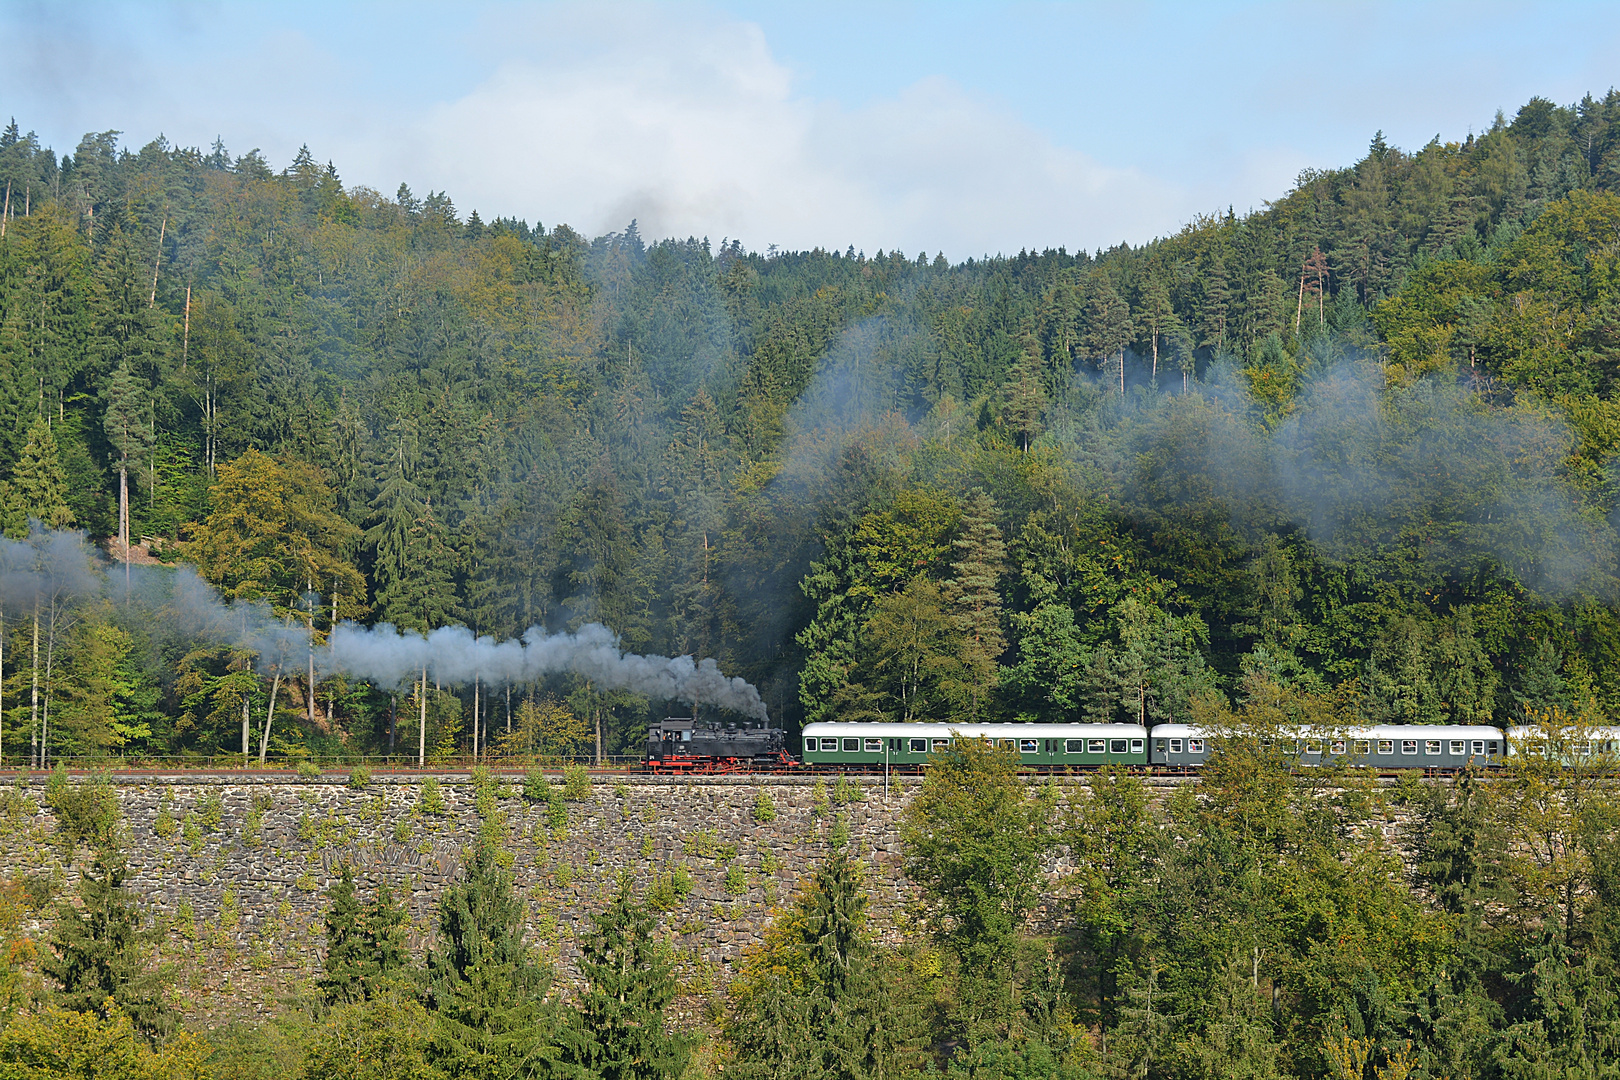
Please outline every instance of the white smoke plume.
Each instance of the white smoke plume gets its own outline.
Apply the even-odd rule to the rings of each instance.
[[[326,644],[313,650],[315,665],[323,674],[342,673],[386,687],[406,686],[424,669],[440,685],[528,683],[559,673],[574,673],[604,689],[625,690],[651,698],[713,706],[764,721],[768,714],[756,688],[741,678],[725,676],[712,658],[643,656],[622,650],[613,631],[599,624],[588,624],[574,633],[551,634],[535,626],[518,639],[498,641],[458,626],[441,628],[425,635],[382,624],[371,628],[345,622],[333,629]],[[278,617],[266,603],[243,601],[227,602],[190,567],[163,569],[133,566],[127,587],[122,569],[109,577],[108,564],[79,531],[51,531],[36,525],[26,542],[0,538],[0,612],[11,618],[55,605],[70,605],[99,596],[141,611],[155,635],[222,644],[256,654],[261,672],[280,667],[300,669],[310,656],[310,631],[297,617]]]
[[[714,660],[626,653],[619,645],[617,635],[601,624],[587,624],[574,633],[553,634],[533,626],[518,640],[499,641],[458,626],[440,628],[424,635],[384,624],[369,628],[345,622],[333,630],[326,649],[316,651],[317,666],[327,671],[339,671],[386,686],[403,686],[426,669],[430,678],[452,685],[465,685],[477,679],[487,683],[529,682],[562,672],[574,673],[605,689],[619,689],[649,697],[715,706],[763,721],[768,715],[756,688],[742,678],[724,676]]]

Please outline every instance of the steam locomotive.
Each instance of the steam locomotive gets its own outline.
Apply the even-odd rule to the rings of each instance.
[[[723,774],[777,771],[794,767],[796,763],[786,751],[786,733],[778,728],[699,720],[695,717],[670,717],[649,728],[646,761],[648,769],[655,774]]]

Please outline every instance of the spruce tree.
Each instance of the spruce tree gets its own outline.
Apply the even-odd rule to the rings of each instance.
[[[5,519],[0,523],[7,535],[15,539],[26,537],[29,520],[37,520],[54,529],[68,528],[74,524],[74,516],[66,502],[67,478],[60,461],[57,444],[49,426],[42,418],[36,417],[29,427],[26,441],[0,502],[0,514]]]
[[[327,1001],[334,1004],[356,1002],[364,997],[364,980],[367,957],[366,944],[362,930],[362,908],[357,898],[351,866],[343,865],[338,883],[331,889],[331,902],[325,917],[327,948],[323,974],[316,982]]]
[[[482,834],[464,854],[462,878],[443,892],[440,902],[438,947],[428,953],[428,1000],[439,1021],[433,1055],[455,1075],[484,1076],[518,1076],[539,1073],[557,1054],[559,1019],[556,1007],[546,999],[552,975],[523,942],[524,908],[513,887],[513,876],[501,866],[499,846]]]
[[[155,931],[146,926],[132,894],[124,886],[128,870],[122,854],[113,843],[98,849],[90,865],[84,869],[78,887],[79,905],[60,904],[50,941],[51,952],[42,962],[43,971],[60,985],[55,1003],[66,1009],[106,1016],[109,999],[142,1030],[154,1034],[172,1027],[172,1012],[162,999],[163,973],[150,965]]]
[[[678,991],[669,960],[654,936],[655,922],[649,910],[625,883],[605,910],[594,916],[595,930],[584,942],[580,968],[588,986],[578,1006],[582,1024],[570,1041],[568,1059],[585,1074],[605,1080],[660,1080],[683,1074],[690,1054],[691,1038],[669,1033],[664,1012]]]

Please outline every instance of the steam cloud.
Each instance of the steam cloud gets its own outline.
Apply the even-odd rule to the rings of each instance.
[[[440,684],[531,682],[558,673],[574,673],[605,689],[624,690],[652,698],[715,706],[763,721],[768,715],[757,689],[745,680],[724,675],[712,658],[643,656],[621,650],[616,634],[601,624],[589,624],[573,633],[552,634],[533,626],[519,639],[497,641],[460,627],[445,627],[425,635],[383,624],[372,628],[343,622],[313,654],[321,674],[343,673],[387,687],[404,686],[425,669]],[[25,542],[0,538],[0,608],[8,617],[57,616],[72,605],[99,597],[140,610],[158,638],[211,641],[258,654],[262,671],[279,665],[296,669],[308,660],[310,645],[308,629],[297,621],[278,618],[267,604],[245,601],[227,602],[189,566],[173,570],[131,566],[127,594],[121,573],[108,579],[105,562],[80,532],[36,528]]]

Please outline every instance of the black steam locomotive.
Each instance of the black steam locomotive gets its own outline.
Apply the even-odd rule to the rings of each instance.
[[[651,772],[661,774],[720,774],[768,771],[791,766],[795,763],[786,750],[784,730],[764,725],[752,726],[689,718],[671,717],[649,727],[646,761]]]

